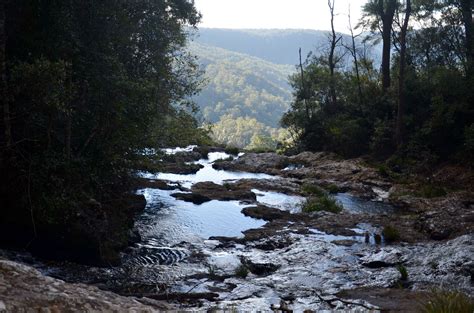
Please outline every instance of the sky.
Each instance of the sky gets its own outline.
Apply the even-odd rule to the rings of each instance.
[[[203,17],[202,22],[198,27],[219,28],[280,28],[330,30],[330,15],[327,0],[195,0],[196,8],[202,13]],[[348,33],[348,12],[350,3],[352,24],[355,25],[361,16],[361,6],[368,0],[335,0],[336,10],[335,25],[336,31]]]

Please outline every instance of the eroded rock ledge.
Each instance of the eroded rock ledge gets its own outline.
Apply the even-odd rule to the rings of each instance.
[[[25,311],[44,312],[55,312],[90,311],[97,312],[112,311],[119,312],[155,312],[173,309],[170,306],[162,302],[144,298],[123,297],[111,292],[102,291],[96,287],[80,284],[73,284],[67,283],[61,280],[45,276],[35,269],[29,266],[14,262],[0,259],[0,312],[21,312]]]

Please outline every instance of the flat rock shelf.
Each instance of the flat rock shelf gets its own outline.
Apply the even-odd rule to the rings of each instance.
[[[199,158],[198,147],[164,149],[166,156],[188,161],[183,165],[199,165],[197,172],[189,174],[139,172],[141,186],[136,192],[145,196],[147,203],[146,209],[135,221],[135,231],[141,239],[122,254],[122,266],[101,268],[68,263],[43,262],[26,256],[21,261],[32,264],[38,271],[24,267],[17,269],[37,277],[42,273],[74,283],[87,283],[119,294],[112,297],[113,304],[96,307],[112,310],[125,299],[129,299],[128,309],[161,309],[263,311],[347,310],[352,311],[414,308],[420,299],[425,299],[432,288],[444,286],[472,294],[474,236],[468,229],[441,242],[432,240],[426,232],[420,230],[409,206],[392,205],[390,198],[395,186],[358,160],[340,160],[331,155],[306,152],[297,156],[287,157],[269,153],[232,156],[221,151],[210,152],[205,158]],[[303,213],[302,209],[307,197],[302,187],[308,183],[333,192],[332,196],[344,209],[339,213],[319,212]],[[384,236],[383,230],[388,224],[397,229],[398,237],[396,241]],[[401,277],[400,265],[408,271],[408,279]],[[180,172],[179,165],[165,166]],[[2,261],[0,266],[14,266]],[[98,294],[104,291],[89,289]],[[394,300],[399,307],[392,306]]]

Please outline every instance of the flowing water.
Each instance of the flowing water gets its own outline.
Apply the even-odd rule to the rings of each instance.
[[[243,204],[236,201],[219,201],[215,200],[198,205],[188,202],[178,200],[170,195],[180,190],[144,189],[137,191],[145,196],[147,203],[145,211],[136,223],[136,228],[142,238],[142,243],[136,246],[133,255],[137,264],[152,266],[156,264],[174,264],[186,258],[188,254],[177,245],[183,242],[200,244],[210,237],[220,236],[231,237],[242,237],[245,230],[258,228],[264,225],[265,221],[244,216],[240,211],[249,204]],[[235,181],[241,179],[279,179],[279,177],[264,174],[241,172],[233,172],[213,169],[212,164],[217,161],[232,157],[224,152],[211,152],[207,158],[192,162],[204,166],[196,174],[182,174],[160,173],[156,174],[142,173],[144,178],[166,180],[173,184],[189,188],[195,183],[208,181],[218,184]],[[300,212],[304,197],[288,195],[276,192],[255,189],[251,190],[256,194],[258,203],[294,213]],[[362,200],[347,194],[339,194],[335,197],[347,211],[354,213],[386,213],[391,212],[392,208],[385,204]],[[314,230],[315,237],[329,242],[337,240],[352,240],[356,242],[362,242],[367,241],[367,229],[359,228],[354,230],[358,234],[351,237],[333,236]],[[191,151],[195,146],[183,148],[164,149],[164,153],[171,154],[180,152]],[[370,242],[374,241],[371,236]]]
[[[312,228],[307,234],[290,233],[286,238],[291,241],[289,248],[263,251],[257,245],[279,240],[278,235],[274,238],[263,238],[251,245],[236,244],[222,247],[220,242],[208,238],[218,236],[242,238],[245,230],[263,227],[265,221],[244,216],[240,211],[247,205],[236,201],[210,201],[199,205],[175,199],[172,194],[179,191],[178,187],[190,188],[194,183],[208,181],[218,184],[244,179],[281,179],[272,175],[214,170],[211,165],[217,160],[230,158],[228,154],[214,151],[208,158],[194,162],[204,166],[195,174],[184,175],[165,173],[156,174],[142,173],[145,178],[168,180],[170,184],[177,186],[177,190],[161,190],[148,188],[137,191],[145,196],[147,203],[145,210],[137,220],[135,226],[142,239],[123,255],[124,266],[113,269],[101,269],[63,264],[57,267],[43,266],[43,272],[72,281],[95,283],[104,282],[112,289],[141,284],[157,286],[166,285],[167,291],[185,293],[219,291],[219,304],[209,302],[203,304],[207,310],[217,305],[221,308],[237,308],[242,311],[257,310],[268,311],[271,305],[278,305],[282,296],[295,297],[294,309],[310,307],[323,309],[327,307],[315,293],[331,292],[363,285],[384,285],[398,274],[395,270],[376,274],[369,274],[360,266],[358,255],[368,254],[383,246],[375,242],[372,234],[378,230],[368,224],[359,224],[353,230],[353,236],[340,236],[330,235]],[[294,213],[300,212],[304,198],[266,190],[253,189],[258,203]],[[362,213],[385,214],[393,212],[392,207],[382,203],[367,201],[345,194],[339,194],[334,197],[343,205],[344,209],[354,214]],[[271,275],[249,279],[235,277],[234,272],[241,264],[241,257],[257,262],[277,264],[281,267]],[[210,274],[215,275],[226,275],[231,277],[222,282],[206,278],[195,278],[196,275]],[[166,149],[167,154],[185,151],[191,151],[194,147]],[[348,241],[349,245],[336,245],[337,241]],[[206,256],[196,262],[196,255]]]

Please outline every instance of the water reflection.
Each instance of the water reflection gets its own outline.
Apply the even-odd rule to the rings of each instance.
[[[386,203],[378,202],[367,200],[362,199],[345,193],[340,193],[335,196],[336,200],[340,202],[343,206],[343,208],[349,212],[354,213],[382,214],[389,214],[394,213],[394,207]]]
[[[244,216],[240,211],[246,206],[236,201],[219,201],[215,200],[198,205],[188,202],[177,200],[170,195],[175,191],[169,191],[153,189],[144,189],[140,191],[145,197],[147,201],[146,211],[137,223],[138,228],[143,238],[154,238],[160,245],[172,245],[177,244],[183,241],[192,242],[200,241],[213,236],[243,237],[242,231],[252,228],[257,228],[263,226],[266,222]]]

